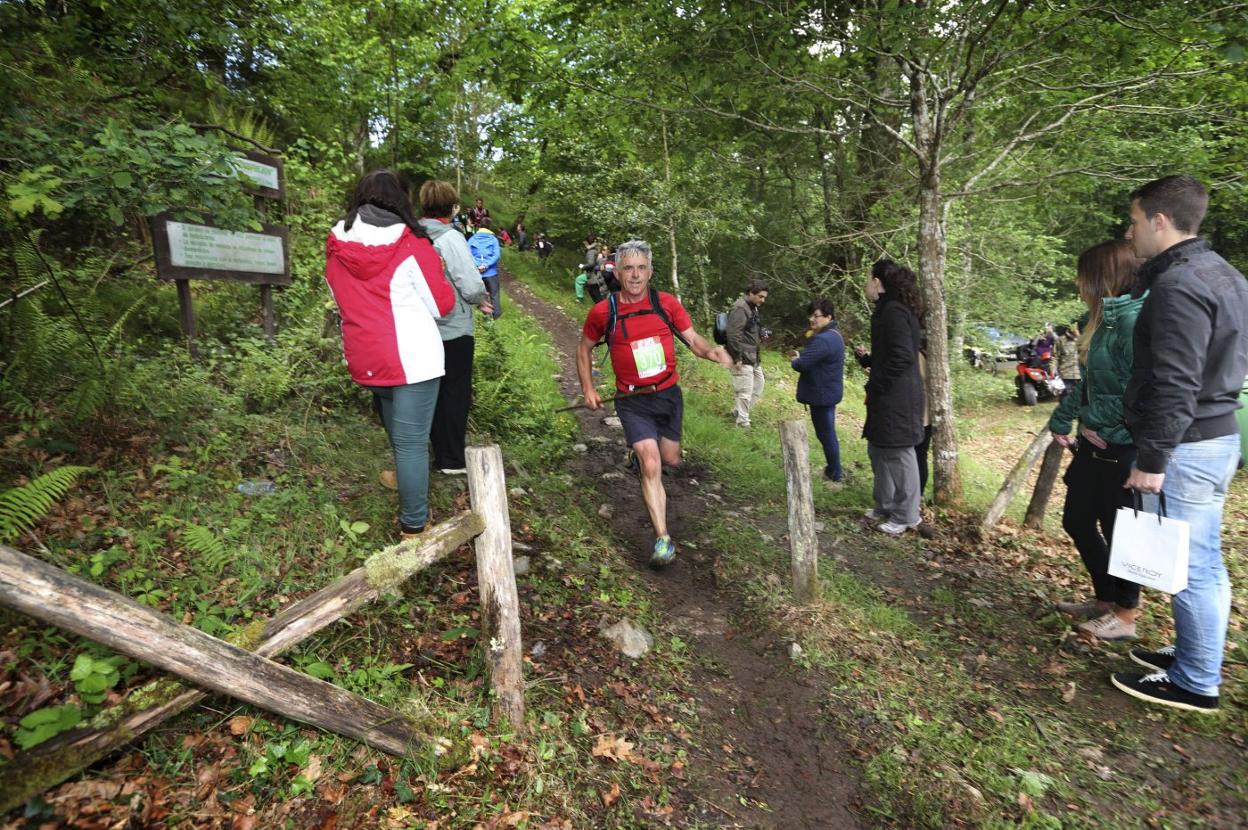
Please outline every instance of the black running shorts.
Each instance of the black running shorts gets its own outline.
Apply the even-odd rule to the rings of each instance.
[[[678,443],[681,439],[683,412],[683,394],[678,384],[657,392],[642,394],[616,400],[615,407],[623,428],[627,445],[631,447],[644,440],[665,438]]]

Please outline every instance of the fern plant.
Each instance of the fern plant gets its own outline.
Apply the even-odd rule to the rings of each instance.
[[[220,574],[231,557],[225,545],[212,530],[190,522],[186,522],[181,532],[182,540],[188,550],[198,554],[202,557],[200,561],[209,572],[215,575]]]
[[[63,498],[79,477],[95,469],[90,467],[68,465],[48,472],[26,484],[0,493],[0,542],[8,543],[16,539],[19,534],[34,527],[48,512],[55,503]]]

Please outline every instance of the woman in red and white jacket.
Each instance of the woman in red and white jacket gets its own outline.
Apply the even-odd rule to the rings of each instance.
[[[443,346],[435,320],[454,309],[455,292],[444,276],[441,259],[412,211],[410,192],[396,174],[386,169],[368,173],[355,188],[346,218],[335,225],[327,240],[326,280],[340,312],[345,357],[353,380],[371,390],[393,449],[400,506],[399,520],[402,538],[408,538],[428,528],[428,437],[444,366]]]

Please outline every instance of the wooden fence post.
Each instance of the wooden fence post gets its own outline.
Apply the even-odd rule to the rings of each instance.
[[[482,628],[491,687],[496,697],[495,716],[506,718],[517,733],[525,730],[524,685],[518,596],[512,560],[512,547],[505,477],[501,449],[496,445],[467,447],[466,463],[472,510],[485,519],[485,530],[475,541],[482,620]]]
[[[1041,529],[1049,500],[1060,469],[1065,449],[1063,445],[1053,440],[1046,450],[1043,458],[1035,487],[1027,509],[1023,525],[1028,528]]]
[[[800,602],[810,602],[819,595],[817,567],[818,544],[814,526],[814,511],[809,459],[809,449],[805,421],[792,420],[781,422],[780,431],[788,498],[788,519],[791,553],[791,564],[794,594]]]
[[[272,287],[272,284],[260,284],[260,292],[263,320],[263,329],[265,337],[271,341],[275,338],[275,318]]]
[[[401,756],[416,747],[422,738],[405,718],[394,710],[210,636],[197,629],[177,623],[164,614],[0,544],[0,604],[108,646],[117,651],[185,678],[196,684],[296,720],[352,737],[382,751]]]
[[[177,279],[176,284],[179,307],[180,320],[190,356],[197,361],[200,357],[196,338],[195,320],[191,290],[187,279]]]
[[[980,525],[980,532],[986,532],[996,525],[1007,508],[1013,496],[1025,480],[1041,454],[1053,438],[1046,426],[1035,437],[1006,478]]]

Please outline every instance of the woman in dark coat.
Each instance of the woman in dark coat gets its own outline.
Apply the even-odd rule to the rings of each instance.
[[[818,299],[808,306],[809,321],[813,333],[805,349],[792,358],[791,367],[800,373],[796,391],[797,402],[808,404],[815,433],[823,448],[825,459],[824,478],[833,485],[839,485],[843,479],[838,438],[835,427],[836,406],[841,402],[843,394],[844,342],[834,323],[832,302],[826,299]]]
[[[865,294],[876,304],[871,321],[871,353],[859,355],[859,362],[871,369],[866,391],[866,422],[863,430],[874,475],[874,508],[866,513],[868,518],[880,521],[878,529],[891,535],[901,535],[921,522],[918,462],[913,448],[923,441],[924,391],[919,366],[921,304],[915,274],[905,267],[888,260],[881,260],[873,266],[865,286]]]

